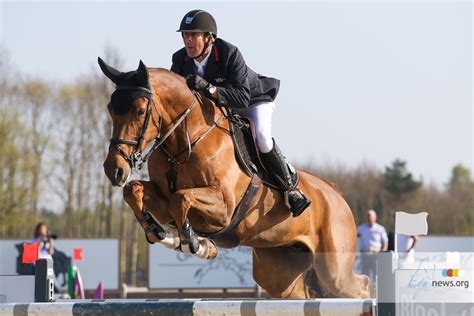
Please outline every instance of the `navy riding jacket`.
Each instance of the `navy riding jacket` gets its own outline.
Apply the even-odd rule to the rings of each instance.
[[[251,68],[246,65],[242,55],[237,47],[217,37],[214,43],[204,71],[204,77],[208,82],[217,87],[219,102],[232,108],[245,108],[259,102],[270,102],[275,100],[279,90],[280,81],[277,79],[263,76],[254,72]],[[171,71],[186,77],[191,74],[196,74],[196,67],[192,58],[188,58],[184,47],[173,54],[172,61]]]

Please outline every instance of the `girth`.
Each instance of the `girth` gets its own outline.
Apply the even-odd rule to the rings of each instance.
[[[254,173],[247,189],[245,193],[240,202],[234,211],[230,223],[226,227],[219,231],[214,233],[210,233],[198,232],[195,228],[194,230],[197,234],[211,239],[215,242],[217,246],[225,248],[232,248],[237,246],[240,244],[240,240],[237,234],[236,229],[243,219],[249,214],[251,209],[250,207],[262,183],[261,179],[257,173]]]

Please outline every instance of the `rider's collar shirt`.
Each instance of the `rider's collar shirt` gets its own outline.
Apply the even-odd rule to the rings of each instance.
[[[196,71],[199,76],[203,77],[204,75],[204,71],[208,61],[210,55],[212,51],[212,45],[211,48],[209,51],[209,52],[202,62],[199,62],[195,59],[193,59],[194,62],[196,67]]]

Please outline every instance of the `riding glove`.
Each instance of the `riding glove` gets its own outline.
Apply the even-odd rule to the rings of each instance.
[[[190,74],[186,79],[187,86],[192,90],[200,91],[209,97],[212,97],[214,92],[217,89],[203,78],[198,75],[194,74]]]

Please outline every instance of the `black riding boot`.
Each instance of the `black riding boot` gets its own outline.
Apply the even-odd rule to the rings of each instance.
[[[311,201],[307,199],[299,189],[297,189],[290,173],[289,167],[287,162],[281,151],[273,140],[273,147],[271,151],[267,153],[259,153],[268,171],[272,173],[279,183],[280,189],[284,194],[286,206],[291,210],[294,217],[298,216],[310,205]]]

